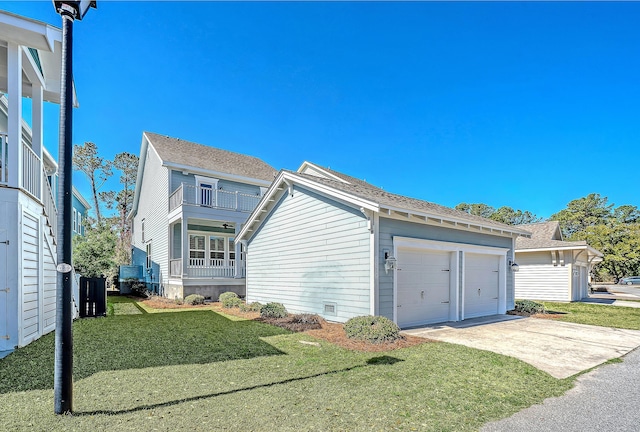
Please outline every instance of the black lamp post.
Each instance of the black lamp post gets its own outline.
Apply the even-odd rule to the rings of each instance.
[[[58,195],[59,216],[58,220],[57,281],[55,347],[54,396],[55,414],[63,414],[72,412],[72,397],[73,383],[72,379],[73,357],[72,316],[72,219],[72,123],[73,89],[72,53],[73,23],[75,19],[82,19],[90,7],[96,7],[96,1],[83,0],[79,1],[62,0],[64,1],[53,1],[55,9],[62,16],[62,57],[59,147],[60,177]]]

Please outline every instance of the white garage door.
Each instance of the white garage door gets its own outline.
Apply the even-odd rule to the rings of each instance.
[[[497,314],[498,312],[499,269],[500,257],[496,255],[465,253],[465,277],[464,300],[464,319]]]
[[[399,249],[397,259],[397,322],[400,327],[410,327],[430,323],[449,321],[450,281],[450,252],[429,251],[405,249]]]

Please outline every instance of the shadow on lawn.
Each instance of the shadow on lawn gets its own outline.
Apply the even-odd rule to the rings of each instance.
[[[213,362],[284,354],[279,350],[259,338],[291,333],[281,328],[254,321],[232,321],[210,310],[115,316],[106,318],[84,319],[74,322],[74,380],[85,378],[97,372],[177,365],[204,364]],[[0,361],[0,394],[11,392],[53,388],[54,364],[54,333],[52,332],[27,346],[19,349]]]
[[[356,365],[351,367],[319,373],[301,377],[287,379],[270,383],[257,385],[192,397],[169,401],[161,403],[145,405],[123,410],[106,410],[84,411],[73,412],[73,416],[113,415],[133,413],[146,410],[168,407],[190,402],[201,400],[263,388],[267,388],[282,384],[286,384],[299,381],[346,372],[366,367],[378,365],[391,365],[404,360],[388,356],[381,356],[369,359],[365,364]]]

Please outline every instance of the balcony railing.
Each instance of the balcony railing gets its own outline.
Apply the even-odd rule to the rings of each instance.
[[[42,203],[45,215],[49,218],[49,223],[55,237],[57,229],[57,211],[55,199],[42,164],[42,160],[38,156],[30,147],[26,142],[22,141],[22,175],[18,180],[20,184],[16,185],[11,183],[9,176],[11,169],[16,169],[19,167],[11,167],[9,163],[9,147],[7,134],[0,134],[0,185],[13,186],[20,187]]]
[[[219,259],[191,258],[188,261],[186,276],[188,278],[232,278],[236,277],[236,264],[238,277],[245,277],[245,261]],[[182,277],[182,258],[170,260],[170,276],[175,277]]]
[[[43,172],[40,159],[30,147],[23,143],[22,148],[23,169],[22,174],[22,187],[32,195],[40,200],[41,196],[42,178]]]
[[[169,202],[169,211],[172,211],[182,205],[194,205],[206,207],[233,210],[243,212],[252,212],[262,197],[255,195],[244,194],[237,191],[233,192],[220,190],[199,186],[195,186],[182,183],[180,187],[170,195]]]

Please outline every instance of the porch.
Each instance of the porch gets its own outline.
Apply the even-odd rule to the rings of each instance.
[[[170,224],[170,241],[169,278],[178,278],[183,280],[240,279],[245,278],[245,251],[243,246],[234,244],[234,239],[239,223],[235,222],[192,218],[186,218]]]

